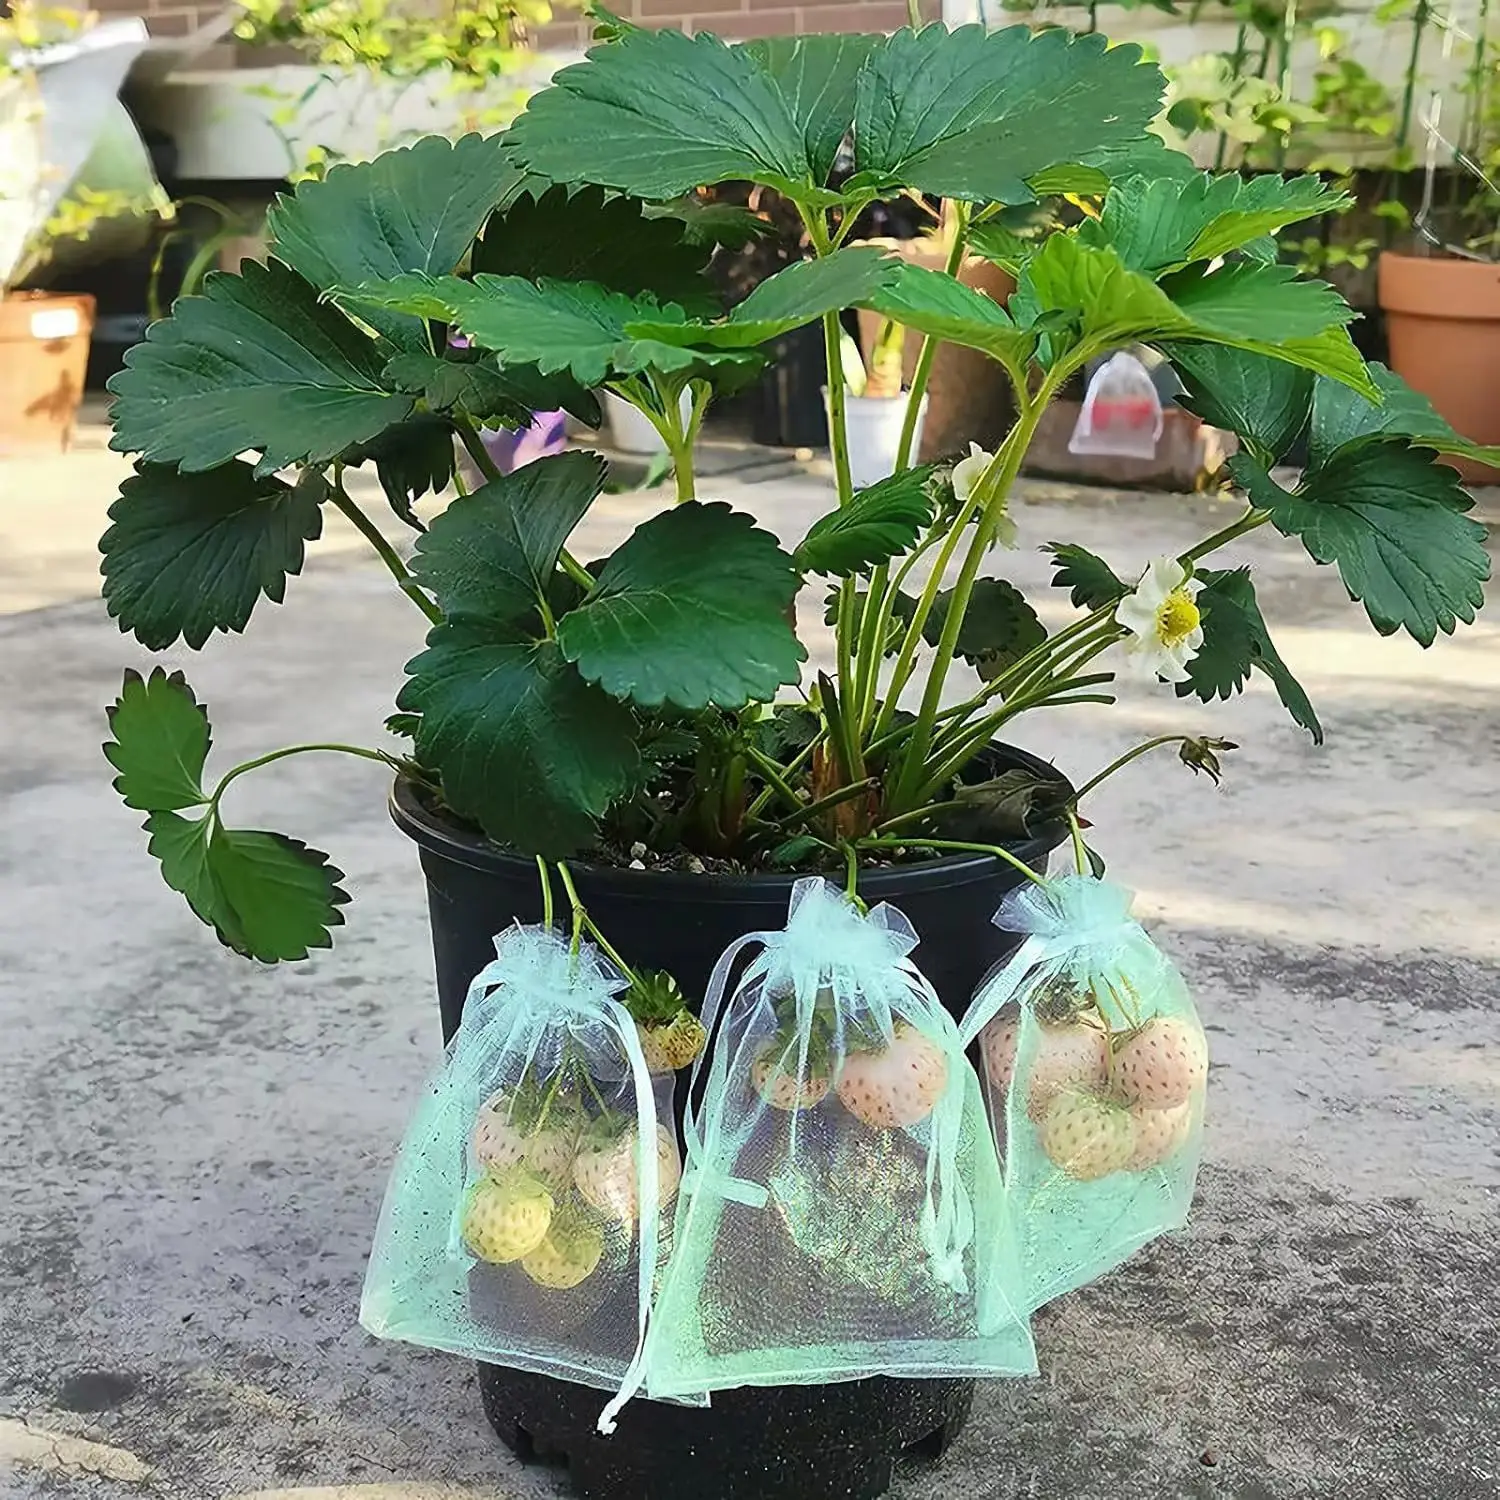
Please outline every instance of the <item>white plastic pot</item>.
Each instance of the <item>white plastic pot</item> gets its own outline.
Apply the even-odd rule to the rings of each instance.
[[[636,407],[613,392],[603,391],[603,395],[613,447],[619,452],[638,455],[655,455],[665,451],[665,446],[659,434],[646,416]],[[689,420],[692,405],[690,393],[684,389],[679,400],[679,408],[684,425]]]
[[[907,398],[866,397],[846,395],[846,425],[852,483],[858,489],[877,483],[894,472],[902,429],[908,406]],[[917,414],[910,457],[914,460],[920,449],[928,399],[924,393]]]

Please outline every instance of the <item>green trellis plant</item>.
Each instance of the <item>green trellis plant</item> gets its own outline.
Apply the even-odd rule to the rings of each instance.
[[[122,628],[156,651],[245,629],[261,600],[280,603],[331,506],[365,533],[422,620],[383,748],[292,746],[252,761],[335,747],[390,763],[436,809],[520,853],[627,861],[634,845],[756,869],[812,870],[998,844],[1018,820],[1071,813],[1070,787],[995,769],[985,749],[1027,711],[1109,699],[1117,673],[1137,671],[1183,697],[1229,698],[1262,671],[1298,724],[1320,739],[1315,708],[1278,655],[1249,570],[1219,564],[1224,544],[1269,525],[1332,568],[1380,634],[1406,633],[1425,646],[1474,617],[1490,567],[1468,497],[1440,454],[1480,454],[1349,338],[1350,309],[1330,287],[1275,262],[1274,234],[1340,205],[1318,177],[1204,175],[1152,133],[1164,79],[1137,47],[1022,26],[780,38],[730,45],[708,34],[648,33],[611,20],[586,60],[561,70],[503,137],[430,138],[296,186],[270,213],[270,261],[214,277],[152,328],[113,381],[113,446],[137,457],[102,541],[106,601]],[[1077,613],[1053,630],[1005,575],[1009,493],[1047,405],[1092,359],[1139,342],[1171,359],[1193,411],[1240,436],[1229,470],[1245,504],[1233,522],[1135,577],[1070,542],[1053,543],[1055,582]],[[268,962],[328,945],[347,895],[325,856],[284,835],[236,829],[225,820],[225,790],[247,765],[205,780],[210,720],[181,675],[127,673],[106,750],[166,879],[232,949]],[[761,371],[770,342],[807,323],[825,334],[837,504],[788,547],[700,485],[693,450],[709,402]],[[939,341],[982,350],[1009,376],[1017,417],[1001,445],[946,465],[912,465],[909,440],[895,475],[862,491],[850,485],[839,334],[845,309],[866,307],[924,341],[910,402],[916,409]],[[672,457],[676,503],[644,519],[610,556],[591,558],[573,538],[605,480],[601,459],[579,450],[498,475],[479,432],[559,405],[597,423],[599,390],[615,391],[651,418]],[[764,185],[796,206],[814,250],[725,312],[704,273],[719,238],[744,229],[695,190],[734,179]],[[946,199],[955,230],[950,268],[969,250],[1007,265],[1017,283],[1007,305],[848,239],[864,207],[909,191]],[[416,540],[405,560],[350,495],[346,475],[368,466]],[[803,589],[825,606],[836,637],[832,670],[809,674],[790,606]],[[1022,242],[999,227],[1004,210],[1044,200],[1074,205],[1045,237]],[[412,502],[454,484],[458,446],[484,475],[423,528]],[[1188,763],[1217,772],[1217,742],[1173,736]],[[1295,485],[1279,466],[1294,450],[1306,460]],[[833,177],[847,139],[853,172]]]

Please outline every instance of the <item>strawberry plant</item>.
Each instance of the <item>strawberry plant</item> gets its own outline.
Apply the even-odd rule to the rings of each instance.
[[[1339,205],[1319,178],[1201,174],[1151,132],[1164,80],[1136,47],[1019,26],[725,42],[613,23],[586,61],[561,70],[504,136],[428,139],[299,185],[270,212],[270,262],[214,277],[152,328],[114,380],[113,446],[137,457],[102,541],[106,604],[122,628],[158,651],[246,629],[258,607],[283,601],[331,507],[363,532],[421,619],[390,725],[400,747],[292,745],[206,780],[210,718],[179,675],[126,676],[106,750],[166,879],[236,951],[271,962],[327,945],[346,898],[338,869],[291,837],[230,827],[224,793],[245,770],[310,750],[343,749],[388,763],[437,811],[520,853],[629,863],[634,846],[730,859],[741,869],[817,869],[1000,845],[1020,827],[1073,815],[1069,786],[992,773],[980,752],[1028,710],[1110,698],[1116,672],[1134,671],[1202,701],[1232,697],[1258,670],[1314,740],[1323,735],[1314,707],[1279,655],[1248,569],[1216,562],[1225,543],[1271,526],[1333,568],[1380,634],[1403,631],[1425,646],[1474,617],[1490,567],[1466,494],[1438,455],[1479,453],[1388,371],[1361,358],[1347,334],[1353,313],[1329,287],[1274,262],[1273,235]],[[1054,544],[1055,584],[1077,613],[1055,629],[1004,575],[1008,496],[1048,403],[1093,360],[1129,343],[1156,346],[1178,369],[1189,408],[1241,438],[1230,472],[1246,501],[1236,520],[1137,578],[1072,543]],[[787,546],[700,486],[693,455],[706,408],[763,369],[768,344],[809,323],[826,336],[836,505]],[[1009,376],[1018,415],[1004,443],[951,465],[911,465],[911,421],[897,474],[858,492],[850,483],[840,317],[867,308],[925,343],[909,405],[915,413],[939,341],[982,350]],[[596,423],[600,389],[634,403],[655,425],[672,460],[676,499],[600,559],[573,542],[606,477],[599,458],[576,451],[497,475],[479,433],[561,405]],[[786,266],[725,312],[704,275],[724,219],[702,211],[696,190],[734,180],[779,196],[804,223],[814,258]],[[955,268],[968,248],[1008,265],[1018,285],[1005,307],[943,274],[847,242],[861,210],[907,192],[947,199]],[[832,670],[809,676],[790,607],[804,589],[826,605],[835,640]],[[353,468],[371,469],[416,542],[405,559],[349,493]],[[424,528],[413,502],[454,483],[458,447],[485,476]],[[1005,210],[1040,202],[1061,208],[1036,239],[996,231]],[[1217,775],[1220,743],[1168,734],[1188,764]],[[1295,447],[1308,459],[1295,485],[1278,466]],[[853,171],[834,179],[835,157],[849,140]]]

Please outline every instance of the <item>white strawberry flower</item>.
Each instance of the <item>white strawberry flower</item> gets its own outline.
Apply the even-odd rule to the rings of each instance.
[[[975,486],[996,457],[971,440],[968,455],[954,465],[951,475],[956,504],[961,508],[968,502]],[[1017,544],[1017,527],[1003,508],[995,521],[995,543],[1013,549]]]
[[[1159,678],[1175,683],[1188,680],[1187,665],[1202,647],[1204,637],[1200,611],[1195,601],[1203,586],[1175,557],[1160,557],[1151,562],[1133,592],[1116,604],[1115,621],[1130,633],[1122,645],[1131,674],[1150,679]]]

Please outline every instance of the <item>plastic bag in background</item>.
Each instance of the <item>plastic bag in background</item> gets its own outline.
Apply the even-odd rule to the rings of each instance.
[[[1072,454],[1154,459],[1164,423],[1162,403],[1150,373],[1136,356],[1127,352],[1116,352],[1094,374],[1089,381],[1082,407],[1068,446]]]
[[[517,926],[495,938],[497,957],[472,982],[458,1032],[404,1139],[383,1206],[362,1296],[361,1322],[370,1333],[620,1392],[601,1416],[601,1430],[611,1431],[614,1413],[637,1385],[645,1323],[665,1240],[658,1221],[676,1197],[680,1168],[671,1107],[672,1074],[650,1075],[634,1020],[616,997],[627,981],[587,943],[576,954],[550,928]]]
[[[785,930],[747,935],[722,955],[702,1017],[712,1036],[729,976],[743,949],[760,944],[729,998],[707,1056],[706,1086],[687,1123],[688,1162],[678,1203],[673,1255],[662,1282],[648,1340],[646,1389],[655,1397],[744,1385],[821,1383],[882,1373],[897,1376],[1033,1373],[1036,1357],[1026,1318],[1009,1300],[1017,1267],[1004,1261],[1004,1196],[976,1075],[964,1056],[956,1025],[908,956],[918,939],[905,917],[884,905],[864,916],[847,898],[817,878],[797,881]]]
[[[1012,892],[994,918],[997,927],[1026,935],[1020,950],[982,984],[962,1026],[964,1040],[980,1040],[992,1124],[1001,1153],[1015,1241],[1001,1243],[1008,1264],[1018,1251],[1023,1282],[1017,1297],[1028,1311],[1100,1276],[1153,1238],[1183,1225],[1191,1202],[1200,1153],[1207,1055],[1204,1033],[1180,975],[1130,914],[1131,893],[1090,876],[1066,875]]]

